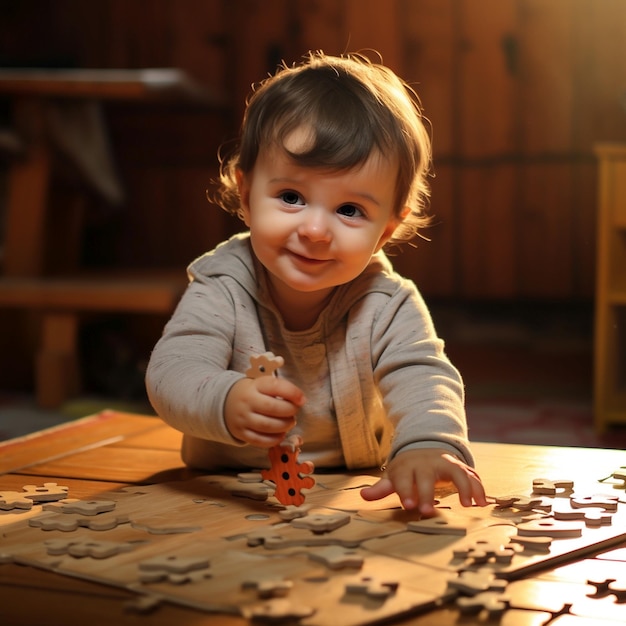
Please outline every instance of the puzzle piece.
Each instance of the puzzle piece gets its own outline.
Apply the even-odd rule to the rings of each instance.
[[[98,559],[108,558],[133,549],[134,545],[130,543],[101,541],[78,541],[56,540],[49,540],[44,542],[48,555],[62,555],[66,554],[76,558],[90,557]]]
[[[351,518],[350,514],[341,512],[330,514],[311,514],[304,517],[292,519],[291,525],[296,528],[306,528],[315,533],[322,533],[329,532],[350,523]]]
[[[307,516],[311,506],[306,504],[301,506],[289,505],[286,506],[277,513],[282,520],[289,521]]]
[[[533,493],[541,495],[554,496],[567,494],[572,492],[574,487],[574,481],[567,479],[551,480],[543,478],[538,478],[533,480]]]
[[[248,378],[255,379],[264,376],[272,376],[278,369],[284,365],[284,360],[281,356],[276,356],[271,352],[266,352],[257,356],[251,356],[250,361],[250,367],[245,373]]]
[[[574,509],[555,509],[552,514],[555,520],[583,520],[588,527],[598,527],[604,525],[611,525],[613,513],[603,508],[589,507]]]
[[[293,587],[293,582],[289,580],[268,578],[266,579],[261,579],[244,581],[242,584],[242,589],[254,589],[260,599],[283,597],[287,596]]]
[[[73,513],[81,515],[93,516],[101,513],[105,513],[114,510],[116,506],[116,502],[111,500],[97,500],[85,501],[70,499],[67,499],[43,505],[42,510],[49,510],[69,514]]]
[[[457,578],[452,578],[448,580],[448,589],[459,591],[465,594],[472,596],[489,591],[501,593],[506,589],[507,581],[495,577],[492,571],[487,569],[481,569],[474,571],[467,570],[458,574]]]
[[[120,524],[129,523],[128,515],[122,514],[121,515],[106,513],[95,516],[78,516],[73,514],[41,515],[28,520],[30,526],[40,528],[45,531],[56,530],[64,532],[71,532],[75,530],[79,527],[85,527],[97,531],[111,530]]]
[[[301,490],[314,487],[315,481],[310,475],[314,469],[313,463],[309,462],[298,463],[298,457],[300,450],[301,438],[295,435],[285,439],[280,445],[270,448],[269,453],[271,469],[260,472],[264,479],[272,481],[276,486],[275,497],[281,504],[298,506],[304,503],[305,497]]]
[[[552,537],[538,536],[528,536],[516,535],[510,538],[511,542],[521,545],[525,551],[534,552],[549,552],[553,539]]]
[[[276,487],[274,495],[281,504],[288,505],[299,505],[304,502],[305,497],[301,490],[307,488],[312,488],[316,481],[310,476],[305,476],[313,473],[314,469],[312,462],[299,463],[297,459],[302,441],[300,437],[295,435],[287,438],[277,446],[270,448],[269,454],[271,469],[261,471],[262,478],[273,482]],[[250,360],[251,366],[246,372],[246,376],[254,379],[264,376],[272,376],[284,363],[284,359],[269,352],[256,356],[252,356]]]
[[[25,492],[24,497],[31,499],[36,503],[57,501],[67,498],[69,488],[65,486],[61,486],[56,483],[48,482],[42,486],[30,485],[25,485],[23,488]]]
[[[25,485],[22,492],[12,491],[0,491],[0,510],[11,510],[15,509],[30,510],[34,503],[48,502],[61,500],[67,498],[68,487],[60,486],[55,483],[46,483],[42,486],[30,485]]]
[[[588,495],[586,496],[575,494],[570,497],[570,504],[572,508],[583,508],[587,507],[598,508],[613,512],[617,511],[618,503],[619,498],[617,496],[601,494]]]
[[[509,597],[497,591],[485,591],[469,597],[465,596],[457,597],[456,604],[461,613],[478,613],[483,610],[487,611],[489,617],[497,617],[507,610],[510,602]]]
[[[355,551],[339,546],[328,546],[317,550],[308,552],[308,555],[311,560],[321,562],[329,568],[334,570],[346,568],[361,568],[363,564],[364,558]]]
[[[33,505],[33,500],[26,497],[24,492],[8,491],[2,491],[0,494],[0,510],[12,510],[16,509],[25,510],[30,510]]]
[[[533,520],[519,524],[517,526],[518,535],[523,536],[545,536],[555,538],[573,538],[582,536],[584,525],[578,522],[559,521],[551,518],[545,518],[537,520]]]
[[[521,511],[528,511],[537,509],[550,511],[550,504],[544,501],[543,497],[533,497],[521,495],[507,495],[494,498],[496,506],[499,508],[512,508]]]
[[[262,604],[242,609],[243,616],[249,620],[272,623],[291,623],[311,616],[315,613],[315,609],[299,604],[295,604],[283,598],[273,598]]]
[[[480,540],[471,545],[454,549],[453,554],[454,558],[460,558],[469,559],[475,564],[481,564],[493,561],[497,563],[510,564],[514,556],[520,550],[512,545],[506,546],[497,542],[491,542],[484,540]]]
[[[407,523],[407,530],[414,532],[429,534],[458,535],[462,536],[467,534],[467,520],[461,519],[455,521],[443,515],[436,516],[418,520],[412,520]]]
[[[621,467],[615,471],[611,474],[611,478],[622,481],[622,484],[618,485],[614,485],[615,488],[619,488],[626,489],[626,467]]]
[[[399,586],[399,582],[382,581],[369,576],[364,576],[352,582],[346,583],[345,588],[346,593],[358,594],[362,594],[374,599],[384,600],[395,594]]]

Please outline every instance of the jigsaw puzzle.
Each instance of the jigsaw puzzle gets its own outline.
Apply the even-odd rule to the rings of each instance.
[[[65,489],[49,485],[43,490],[64,497],[53,504],[31,500],[33,510],[14,508],[0,538],[1,561],[19,563],[136,591],[139,599],[128,610],[154,611],[163,599],[212,613],[237,614],[254,621],[277,622],[288,620],[306,626],[349,626],[387,620],[449,603],[461,612],[509,621],[541,615],[546,623],[556,617],[590,613],[589,603],[596,603],[613,616],[625,607],[626,575],[617,575],[610,567],[588,572],[589,584],[570,588],[572,603],[532,599],[528,593],[540,593],[523,577],[626,540],[626,514],[619,498],[569,493],[541,494],[539,501],[532,495],[538,484],[529,485],[529,495],[495,498],[489,507],[461,508],[455,495],[439,498],[436,516],[423,520],[400,508],[397,500],[363,503],[363,511],[354,509],[359,487],[376,479],[369,476],[327,475],[309,491],[306,506],[283,505],[268,489],[263,500],[237,496],[232,483],[259,484],[258,477],[213,475],[101,494],[97,500],[73,500]],[[599,508],[612,524],[589,525],[580,515]],[[558,520],[554,514],[568,511],[574,514]],[[541,584],[560,589],[555,581],[545,580]],[[31,485],[23,493],[34,493]]]

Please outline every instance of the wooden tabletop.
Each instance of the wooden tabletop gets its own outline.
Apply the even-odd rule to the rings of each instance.
[[[128,486],[153,485],[182,480],[191,480],[201,475],[184,467],[180,459],[181,435],[154,417],[110,411],[105,412],[22,438],[0,442],[0,491],[21,490],[24,485],[40,485],[52,482],[68,486],[72,498],[87,499]],[[34,624],[77,626],[105,624],[129,625],[216,624],[244,624],[248,622],[238,616],[214,615],[167,602],[151,613],[139,615],[128,611],[127,604],[136,594],[125,589],[96,583],[10,562],[2,563],[3,543],[2,529],[14,522],[19,514],[15,511],[0,511],[0,623],[15,626]],[[626,463],[626,453],[618,450],[583,449],[487,443],[474,443],[478,468],[490,495],[528,492],[528,487],[536,477],[570,478],[576,481],[576,487],[604,491],[611,488],[597,482]],[[396,623],[445,626],[457,623],[458,611],[453,608],[440,608]],[[463,624],[483,623],[463,616]],[[578,626],[573,618],[566,623]],[[622,581],[626,589],[626,572]],[[623,608],[626,620],[626,603]]]

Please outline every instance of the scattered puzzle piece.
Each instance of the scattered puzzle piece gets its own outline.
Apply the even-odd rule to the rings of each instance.
[[[289,580],[266,578],[268,579],[263,579],[244,581],[242,584],[242,589],[254,589],[260,599],[283,597],[287,596],[293,587],[293,582]]]
[[[351,517],[349,513],[337,512],[332,514],[311,514],[304,517],[296,518],[292,520],[291,525],[296,528],[305,528],[310,530],[315,533],[322,533],[329,532],[350,523]]]
[[[262,604],[251,607],[247,607],[243,609],[243,616],[248,619],[264,622],[273,623],[289,622],[289,620],[300,620],[311,616],[315,613],[315,609],[298,604],[297,605],[283,598],[273,598]]]
[[[28,520],[30,526],[40,528],[45,531],[58,530],[65,532],[71,532],[75,530],[80,526],[97,531],[103,531],[110,530],[116,527],[120,524],[129,523],[128,515],[122,514],[105,513],[94,516],[81,516],[73,514],[61,514],[51,515],[47,512],[43,514]]]
[[[618,501],[618,497],[604,494],[595,494],[586,496],[575,494],[570,497],[570,504],[572,508],[583,508],[587,507],[598,508],[613,512],[617,511]]]
[[[552,480],[541,478],[533,479],[533,493],[541,495],[553,496],[571,493],[574,487],[574,481],[568,479]]]
[[[603,508],[589,507],[574,509],[558,509],[553,510],[553,517],[557,520],[583,520],[588,527],[598,527],[604,525],[611,525],[613,513]]]
[[[287,505],[277,513],[282,520],[289,521],[293,520],[297,518],[301,518],[306,516],[311,507],[307,504],[299,506],[291,505]]]
[[[537,520],[533,520],[517,525],[518,535],[523,536],[548,536],[556,539],[561,538],[572,538],[581,536],[585,525],[577,522],[567,522],[546,518]]]
[[[346,593],[361,594],[374,599],[385,599],[396,593],[399,583],[390,581],[382,581],[369,576],[364,576],[352,582],[346,583],[345,588]]]
[[[498,508],[512,508],[521,511],[526,511],[538,509],[549,510],[549,503],[546,503],[542,497],[533,497],[521,495],[508,495],[493,498]]]
[[[9,510],[16,509],[31,510],[33,503],[49,502],[61,500],[67,498],[68,487],[60,486],[56,483],[48,482],[42,486],[30,485],[25,485],[22,492],[10,491],[0,491],[0,510]]]
[[[540,536],[528,536],[516,535],[510,538],[510,541],[521,545],[525,551],[534,552],[549,552],[553,539],[552,537]]]
[[[336,570],[346,568],[361,568],[363,564],[364,558],[355,551],[339,546],[327,546],[313,551],[309,551],[308,555],[311,560],[317,561],[322,563],[331,569]]]
[[[484,540],[480,540],[471,545],[453,549],[453,554],[454,558],[462,558],[471,560],[475,564],[481,564],[493,561],[497,563],[510,564],[518,549],[512,545],[506,546],[497,542],[491,542]]]
[[[483,610],[487,611],[489,617],[496,617],[500,615],[508,608],[510,600],[507,596],[499,592],[493,591],[485,591],[469,597],[465,596],[457,597],[456,604],[461,613],[478,613]]]
[[[48,555],[62,555],[66,554],[76,558],[91,557],[97,559],[103,559],[111,557],[123,552],[131,551],[135,546],[131,543],[121,542],[95,541],[46,540],[45,543]]]
[[[44,504],[42,510],[49,510],[68,514],[75,513],[75,514],[92,516],[107,512],[114,510],[116,505],[115,501],[109,500],[99,500],[83,501],[79,500],[65,499],[52,503]]]
[[[467,520],[459,520],[455,521],[443,515],[436,516],[418,520],[412,520],[407,523],[407,530],[414,532],[430,534],[459,535],[462,536],[467,534]]]
[[[482,592],[492,591],[501,593],[506,589],[507,581],[495,577],[492,571],[487,569],[483,569],[475,571],[463,571],[455,578],[448,579],[448,588],[456,590],[468,595],[475,595]]]

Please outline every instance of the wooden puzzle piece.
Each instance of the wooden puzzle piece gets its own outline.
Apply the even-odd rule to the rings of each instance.
[[[560,521],[549,518],[545,518],[537,520],[533,520],[519,524],[517,526],[518,535],[523,536],[548,536],[556,539],[563,538],[573,538],[582,536],[584,525],[578,522],[570,522]]]
[[[254,589],[260,599],[264,599],[280,597],[286,597],[293,587],[293,582],[289,580],[270,578],[260,578],[262,579],[247,580],[242,583],[242,589]]]
[[[552,537],[540,536],[528,536],[516,535],[511,537],[510,536],[510,541],[522,546],[525,551],[532,552],[549,552],[553,539]]]
[[[30,485],[26,485],[23,487],[25,497],[31,499],[35,503],[58,501],[67,498],[69,488],[65,486],[61,486],[56,483],[48,482],[42,486]]]
[[[598,508],[613,512],[617,511],[619,497],[616,496],[603,494],[583,495],[573,494],[570,498],[570,504],[572,508],[583,508],[587,507]]]
[[[279,445],[269,449],[271,469],[267,470],[262,470],[261,474],[265,480],[272,481],[276,487],[274,496],[281,504],[298,506],[304,503],[305,497],[302,489],[311,489],[315,484],[313,477],[309,476],[314,470],[313,463],[309,462],[298,463],[298,458],[302,439],[298,436],[294,435],[287,438]]]
[[[91,557],[97,559],[105,559],[131,550],[135,547],[132,543],[122,542],[96,541],[48,540],[43,543],[46,545],[47,553],[54,556],[66,554],[76,558]]]
[[[588,527],[598,527],[604,525],[611,525],[612,521],[613,513],[603,508],[589,507],[574,509],[555,509],[552,513],[555,520],[583,520]]]
[[[488,613],[489,617],[496,617],[500,615],[508,609],[510,600],[508,596],[496,591],[481,592],[473,596],[461,596],[456,599],[456,605],[462,613],[478,613],[484,610]]]
[[[306,498],[301,489],[311,489],[315,483],[314,478],[306,475],[314,473],[314,465],[310,462],[299,463],[297,458],[299,454],[302,441],[300,437],[295,435],[287,438],[280,444],[269,449],[270,469],[261,471],[262,478],[273,482],[276,487],[274,496],[283,505],[301,505]],[[250,367],[246,372],[246,376],[254,379],[264,376],[272,376],[284,363],[284,359],[269,352],[250,358]]]
[[[321,533],[330,532],[351,522],[351,516],[347,513],[338,512],[331,514],[324,514],[320,513],[307,515],[308,516],[293,519],[291,525],[296,528],[306,528],[315,533]]]
[[[287,505],[282,508],[278,513],[280,518],[285,521],[289,521],[307,516],[311,506],[306,504],[298,506],[292,505]]]
[[[362,594],[374,599],[383,600],[395,594],[399,586],[399,582],[382,580],[367,576],[363,576],[353,581],[347,582],[345,586],[346,593],[357,594]]]
[[[151,595],[143,595],[128,601],[124,603],[124,609],[130,612],[142,614],[148,614],[159,608],[163,600],[160,596],[149,594]]]
[[[12,510],[16,509],[25,510],[30,510],[33,505],[33,500],[26,497],[24,492],[10,491],[0,491],[0,510]]]
[[[251,499],[258,501],[263,501],[267,500],[274,490],[274,486],[270,487],[265,482],[246,482],[239,480],[231,480],[223,483],[222,488],[227,491],[233,496]]]
[[[520,495],[508,495],[504,496],[499,496],[494,498],[496,506],[500,508],[512,508],[519,511],[540,510],[546,510],[547,506],[549,511],[549,503],[546,503],[542,497],[535,497]]]
[[[284,360],[281,356],[276,356],[271,352],[266,352],[257,356],[251,356],[250,361],[250,367],[245,373],[248,378],[255,379],[264,376],[272,376],[278,369],[284,365]]]
[[[15,509],[26,510],[30,510],[35,503],[47,502],[61,500],[67,498],[68,487],[60,486],[56,483],[48,482],[42,486],[30,485],[25,485],[22,492],[12,491],[0,491],[0,510],[11,510]]]
[[[481,569],[474,571],[467,570],[459,573],[455,578],[451,578],[447,580],[448,589],[455,590],[468,595],[472,596],[480,593],[489,591],[502,593],[506,588],[508,583],[504,580],[496,577],[490,569]]]
[[[535,494],[551,496],[564,495],[571,493],[574,487],[574,481],[567,479],[551,480],[543,478],[538,478],[533,480],[533,493]]]
[[[492,561],[497,563],[510,564],[513,558],[519,549],[514,546],[505,546],[501,543],[497,542],[490,542],[486,540],[477,540],[474,544],[453,549],[453,554],[454,558],[461,558],[470,560],[474,564],[483,564]]]
[[[293,620],[301,620],[310,617],[315,613],[315,609],[299,604],[293,603],[283,598],[273,598],[264,603],[250,607],[245,607],[242,611],[244,617],[258,622],[275,623],[292,623]]]
[[[407,523],[407,530],[419,533],[449,535],[456,535],[463,536],[467,534],[467,530],[468,520],[461,518],[455,520],[447,516],[441,515],[418,520],[412,520]]]
[[[622,481],[622,484],[618,484],[614,485],[614,488],[619,488],[626,489],[626,467],[620,467],[619,469],[614,471],[611,475],[611,478]]]
[[[30,526],[40,528],[45,531],[58,530],[64,532],[71,532],[75,530],[79,527],[83,527],[98,531],[103,531],[110,530],[116,527],[120,524],[129,523],[129,515],[121,514],[106,513],[95,516],[81,516],[73,514],[60,514],[52,515],[45,513],[28,520]]]
[[[364,557],[354,550],[347,549],[340,546],[328,546],[312,551],[308,551],[308,557],[312,560],[320,562],[329,568],[335,570],[346,568],[361,568],[364,561]]]
[[[69,514],[73,513],[83,515],[92,516],[112,511],[116,506],[116,502],[111,500],[94,500],[86,501],[70,499],[67,499],[43,505],[42,510],[49,510]]]

